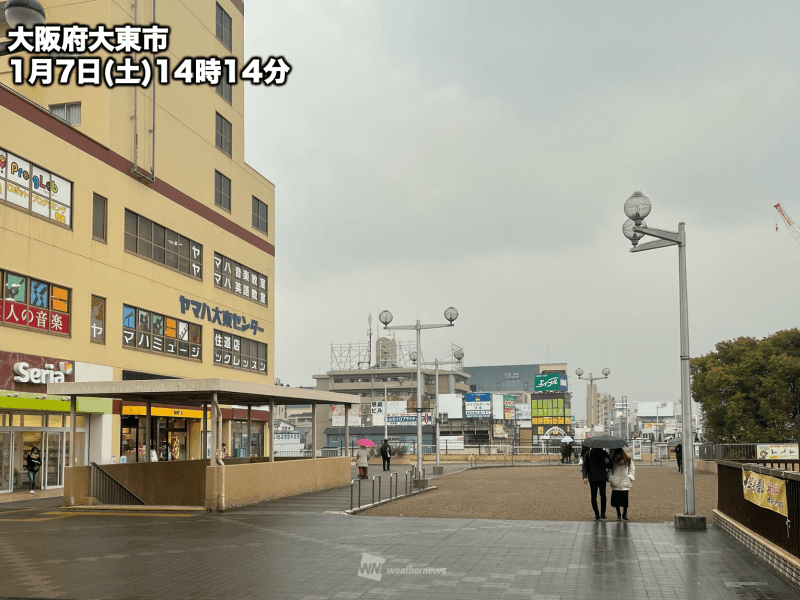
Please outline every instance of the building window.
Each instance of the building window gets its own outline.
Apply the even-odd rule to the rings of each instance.
[[[202,326],[127,305],[123,305],[123,347],[129,349],[135,349],[172,357],[192,360],[200,362],[202,358]]]
[[[268,236],[268,208],[267,204],[259,200],[254,195],[252,198],[252,226]]]
[[[228,177],[215,170],[215,204],[229,212],[231,212],[231,181]]]
[[[106,302],[104,298],[91,295],[91,316],[90,341],[94,343],[105,344],[105,328],[106,312],[105,308]]]
[[[268,306],[268,278],[263,275],[220,254],[215,252],[214,257],[214,286],[256,302],[264,306]]]
[[[216,92],[225,99],[228,103],[232,103],[232,86],[229,81],[229,74],[227,66],[223,65],[219,82],[215,87]]]
[[[267,375],[267,344],[215,330],[214,335],[214,365],[222,366]]]
[[[49,109],[52,114],[67,122],[70,125],[75,126],[81,124],[81,105],[80,101],[75,103],[70,103],[50,105]]]
[[[71,290],[48,282],[6,271],[0,271],[0,279],[3,285],[2,290],[3,294],[0,300],[0,322],[5,325],[22,327],[69,337],[71,330]]]
[[[0,204],[6,204],[25,211],[35,216],[71,228],[72,183],[36,165],[0,148]]]
[[[232,20],[229,14],[217,3],[216,6],[216,36],[230,51],[232,48]]]
[[[215,128],[216,134],[215,139],[216,147],[221,150],[226,154],[230,156],[232,153],[232,123],[216,112]]]
[[[94,193],[93,198],[93,238],[99,241],[107,242],[107,199]]]
[[[183,236],[131,211],[125,209],[125,250],[157,263],[178,271],[196,279],[202,279],[202,260],[203,252],[202,245]]]

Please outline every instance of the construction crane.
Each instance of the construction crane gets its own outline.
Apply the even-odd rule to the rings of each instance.
[[[800,227],[791,219],[782,206],[780,202],[773,206],[784,222],[796,241],[800,244]],[[776,232],[778,229],[777,218],[776,220]]]

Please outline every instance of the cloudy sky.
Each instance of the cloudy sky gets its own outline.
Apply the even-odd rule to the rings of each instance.
[[[792,2],[572,2],[440,0],[295,0],[246,3],[247,55],[284,55],[294,68],[283,88],[250,88],[247,93],[247,160],[276,184],[276,376],[293,386],[313,384],[312,375],[329,369],[331,343],[366,342],[367,316],[389,308],[398,324],[443,322],[443,310],[452,304],[461,312],[454,328],[422,333],[425,359],[445,355],[452,341],[464,347],[466,365],[538,364],[567,361],[578,414],[584,411],[585,385],[572,373],[612,369],[598,389],[634,401],[675,401],[680,397],[677,248],[634,254],[621,232],[624,200],[640,189],[654,202],[649,226],[676,230],[680,220],[687,224],[691,355],[705,355],[718,341],[746,335],[760,337],[796,325],[800,248],[783,225],[775,232],[775,202],[800,219],[800,81],[798,77],[800,3]]]

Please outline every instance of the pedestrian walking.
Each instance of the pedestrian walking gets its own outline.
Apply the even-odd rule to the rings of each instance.
[[[611,498],[610,502],[611,506],[615,508],[617,513],[617,521],[623,520],[629,521],[627,514],[629,503],[629,493],[632,483],[635,479],[635,466],[630,458],[622,448],[614,449],[611,456],[611,464],[612,470],[610,474],[609,479],[611,490]]]
[[[566,462],[570,464],[573,462],[573,444],[572,442],[568,442],[566,448]]]
[[[30,494],[35,494],[36,479],[42,463],[38,449],[35,445],[30,451],[26,459],[28,476],[30,489]]]
[[[682,451],[682,444],[678,444],[675,448],[675,452],[679,474],[683,472]]]
[[[560,449],[561,455],[560,463],[565,463],[567,459],[567,452],[568,444],[562,441]]]
[[[360,446],[356,453],[357,465],[359,472],[359,479],[367,479],[368,467],[369,451],[365,446]]]
[[[382,446],[380,447],[380,451],[382,459],[383,469],[385,471],[390,471],[391,447],[388,442],[388,439],[384,439]]]
[[[607,452],[601,448],[587,449],[587,453],[583,456],[582,473],[584,483],[590,484],[591,504],[595,514],[595,521],[606,520],[606,507],[607,503],[606,484],[608,481],[608,470],[610,467],[610,458]],[[600,510],[598,510],[597,496],[599,491],[600,498]]]

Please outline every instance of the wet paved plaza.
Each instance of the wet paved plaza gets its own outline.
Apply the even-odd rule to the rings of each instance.
[[[671,524],[651,523],[518,521],[350,516],[339,513],[349,505],[349,487],[284,499],[218,514],[174,515],[101,515],[59,512],[57,500],[47,499],[0,505],[0,598],[226,600],[267,598],[280,600],[478,598],[556,600],[579,599],[800,599],[800,591],[714,526],[705,532],[677,532]]]

